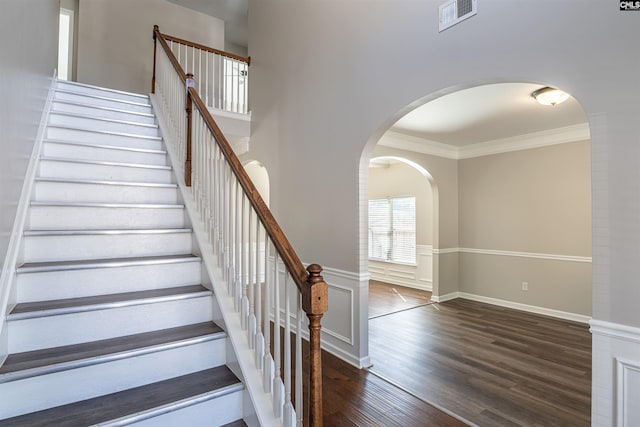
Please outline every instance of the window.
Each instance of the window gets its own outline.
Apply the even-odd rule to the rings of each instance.
[[[58,78],[65,80],[71,80],[73,48],[73,27],[74,13],[72,10],[60,9],[59,22],[59,36],[58,59]]]
[[[373,260],[412,264],[416,264],[416,220],[415,197],[400,197],[384,199],[369,200],[369,258]]]

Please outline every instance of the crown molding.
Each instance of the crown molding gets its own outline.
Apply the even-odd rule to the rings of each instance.
[[[581,124],[532,133],[512,137],[473,144],[460,148],[459,153],[459,159],[464,159],[529,149],[586,140],[590,139],[590,133],[588,123]]]
[[[389,131],[380,139],[379,144],[384,146],[458,160],[536,148],[591,139],[588,123],[575,125],[500,139],[473,144],[461,147],[407,135],[394,131]]]
[[[386,132],[378,142],[381,145],[393,148],[399,149],[437,156],[446,158],[455,159],[459,159],[459,148],[455,146],[438,142],[412,136],[391,130]]]

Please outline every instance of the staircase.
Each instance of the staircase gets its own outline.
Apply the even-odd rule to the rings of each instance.
[[[234,358],[225,331],[213,321],[221,318],[214,295],[204,283],[202,261],[170,166],[148,97],[72,83],[58,82],[32,195],[29,216],[23,238],[23,264],[17,269],[16,294],[17,303],[7,317],[10,356],[0,368],[0,426],[155,425],[177,426],[220,425],[245,425],[241,419],[251,413],[243,384],[229,368]]]

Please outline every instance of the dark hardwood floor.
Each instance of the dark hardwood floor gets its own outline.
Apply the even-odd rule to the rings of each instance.
[[[373,318],[411,308],[430,303],[431,292],[402,286],[395,285],[373,280],[369,280],[369,307],[368,318]]]
[[[369,320],[370,353],[373,364],[371,371],[391,380],[427,400],[481,426],[590,426],[591,356],[591,337],[586,325],[465,300],[459,299],[444,303],[428,305]]]
[[[328,353],[323,352],[323,421],[325,426],[332,427],[354,426],[363,427],[437,427],[457,427],[466,425],[429,404],[394,386],[365,370],[358,369]]]

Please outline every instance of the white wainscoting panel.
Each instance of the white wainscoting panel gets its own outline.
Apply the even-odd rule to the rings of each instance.
[[[620,427],[640,426],[640,360],[631,361],[620,358],[616,358],[617,384],[616,392],[617,400],[617,425]]]
[[[640,328],[633,327],[604,321],[592,320],[590,324],[593,338],[592,343],[592,369],[593,373],[592,384],[592,426],[599,427],[611,426],[624,427],[632,427],[640,425],[640,359]]]
[[[372,279],[383,282],[413,288],[429,291],[432,291],[433,263],[433,251],[431,246],[427,245],[416,245],[416,265],[400,264],[369,260],[369,272]]]

